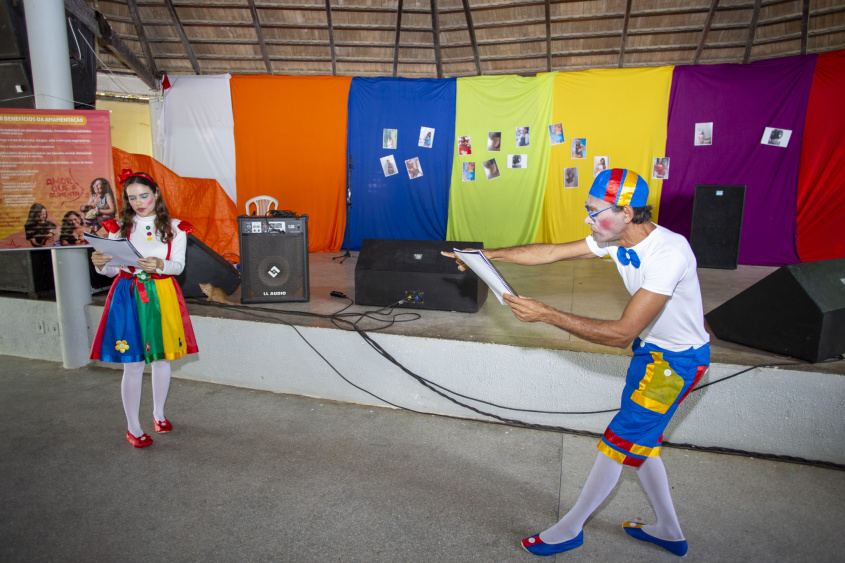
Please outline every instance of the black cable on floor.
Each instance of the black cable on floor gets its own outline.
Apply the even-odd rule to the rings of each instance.
[[[387,328],[397,322],[407,322],[419,319],[420,315],[416,313],[393,313],[394,309],[402,304],[403,300],[374,311],[355,313],[342,313],[354,303],[351,299],[345,296],[351,302],[338,312],[327,315],[303,311],[295,311],[256,307],[247,308],[211,302],[199,299],[187,299],[192,303],[222,307],[237,310],[249,316],[281,322],[294,329],[303,341],[343,380],[355,388],[395,408],[425,415],[432,415],[456,419],[461,417],[423,412],[395,404],[350,381],[302,335],[294,325],[275,316],[260,315],[256,311],[274,315],[285,314],[325,319],[338,328],[356,332],[378,353],[429,390],[457,405],[476,413],[493,419],[499,423],[514,427],[566,433],[600,438],[603,434],[559,426],[536,424],[508,418],[484,411],[462,402],[446,393],[450,393],[462,398],[506,410],[542,414],[579,415],[600,414],[618,411],[618,408],[590,411],[546,411],[514,408],[488,402],[461,394],[428,380],[408,369],[369,336],[368,332]],[[662,446],[706,452],[749,457],[794,463],[845,471],[845,465],[821,460],[809,460],[798,457],[756,452],[727,448],[663,442]],[[782,363],[759,364],[697,387],[692,392],[732,378],[757,368],[794,365],[812,365],[809,361]],[[385,326],[365,330],[358,326],[365,319],[373,320]],[[827,363],[844,360],[845,356],[841,355],[818,363]],[[393,314],[393,318],[383,319],[373,315],[387,316]],[[409,316],[409,318],[397,321],[398,316]],[[347,319],[357,317],[355,321]]]

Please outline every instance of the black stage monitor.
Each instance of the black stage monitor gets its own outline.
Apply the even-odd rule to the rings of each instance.
[[[460,272],[454,259],[442,256],[441,251],[451,251],[455,248],[482,248],[484,243],[422,240],[364,239],[362,244],[355,271],[355,303],[361,305],[385,307],[403,301],[403,308],[433,309],[476,313],[487,297],[488,287],[472,270]]]
[[[845,258],[784,266],[707,314],[705,318],[714,334],[720,339],[813,362],[818,362],[845,352]]]

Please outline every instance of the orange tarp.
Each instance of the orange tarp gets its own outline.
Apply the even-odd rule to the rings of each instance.
[[[237,209],[235,205],[216,180],[181,177],[154,159],[145,155],[131,154],[117,148],[113,148],[113,168],[115,176],[113,184],[120,209],[123,189],[117,178],[123,169],[130,169],[134,172],[145,172],[155,180],[161,189],[172,217],[191,223],[195,228],[193,234],[216,252],[231,262],[239,262],[238,256],[239,248],[237,218]]]
[[[346,136],[348,112],[348,97],[352,77],[243,75],[233,76],[230,82],[232,98],[236,155],[238,211],[245,214],[245,202],[255,196],[268,195],[278,199],[280,209],[308,215],[309,250],[313,252],[338,251],[343,243],[346,213]]]

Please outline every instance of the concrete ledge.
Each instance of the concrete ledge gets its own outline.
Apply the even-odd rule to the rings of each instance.
[[[174,377],[234,386],[380,406],[399,406],[423,412],[482,419],[486,417],[433,393],[379,354],[356,333],[332,328],[304,327],[195,316],[191,317],[200,346],[201,353],[172,363]],[[665,433],[666,441],[713,446],[845,463],[845,423],[840,408],[845,402],[845,378],[837,374],[759,368],[689,395]],[[371,333],[371,337],[400,363],[418,375],[449,390],[498,405],[544,411],[591,411],[617,408],[629,357],[620,355],[522,347],[411,336]],[[39,332],[39,323],[55,318],[55,303],[0,298],[0,313],[8,322],[0,337],[0,354],[61,361],[58,334]],[[517,412],[459,399],[487,413],[531,423],[602,433],[614,413],[579,415]],[[702,382],[715,381],[748,367],[714,363]],[[104,307],[90,304],[86,310],[91,339]],[[344,381],[327,362],[352,383]],[[119,369],[119,364],[102,364]]]

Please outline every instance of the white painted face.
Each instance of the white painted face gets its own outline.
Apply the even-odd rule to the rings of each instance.
[[[125,188],[125,194],[129,201],[130,205],[137,215],[143,217],[147,217],[155,214],[156,201],[156,197],[152,189],[145,185],[139,183],[135,183]]]
[[[611,205],[605,201],[590,195],[586,202],[586,207],[592,212],[600,212],[593,217],[588,214],[584,222],[591,227],[594,238],[597,242],[609,242],[619,240],[627,227],[624,213],[614,211]]]

